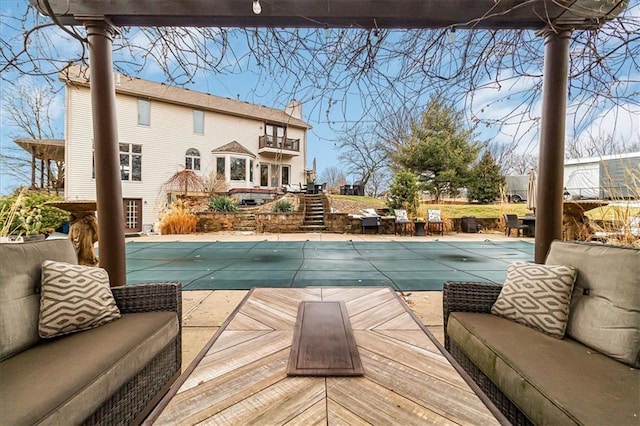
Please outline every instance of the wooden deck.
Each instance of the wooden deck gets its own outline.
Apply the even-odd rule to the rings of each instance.
[[[495,424],[499,423],[478,395],[469,386],[443,353],[441,347],[390,288],[380,287],[329,287],[289,289],[254,288],[189,367],[147,420],[148,424],[186,425],[200,423],[228,425],[245,424],[331,424],[382,424],[423,425],[427,423],[450,424]],[[304,301],[341,301],[345,303],[364,370],[364,377],[287,377],[287,365],[291,348],[299,302]]]

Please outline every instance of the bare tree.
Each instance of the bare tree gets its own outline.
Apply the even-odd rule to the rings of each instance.
[[[319,178],[319,182],[326,183],[327,189],[331,192],[339,192],[339,187],[346,184],[346,177],[343,171],[339,167],[335,166],[329,166],[323,170]]]
[[[453,40],[449,28],[435,30],[339,29],[167,28],[123,28],[114,46],[114,68],[125,74],[137,76],[150,67],[162,73],[169,84],[189,85],[209,75],[219,76],[252,73],[253,86],[247,89],[248,101],[285,105],[292,97],[303,102],[310,122],[327,124],[333,130],[343,131],[381,121],[391,106],[409,112],[422,110],[431,93],[441,93],[445,102],[460,106],[470,123],[487,128],[495,133],[512,134],[512,145],[531,144],[535,138],[540,119],[539,102],[541,97],[544,50],[544,39],[530,30],[457,30]],[[640,98],[637,94],[640,72],[640,37],[639,2],[633,2],[617,17],[598,30],[575,30],[571,36],[568,122],[577,135],[605,110],[622,109],[636,114],[640,113]],[[0,44],[0,78],[9,82],[17,73],[53,79],[68,63],[87,63],[85,31],[81,27],[61,29],[39,14],[30,2],[21,2],[0,17],[7,31]],[[402,143],[402,136],[385,130],[384,134],[396,144]]]
[[[565,155],[567,159],[589,157],[599,157],[607,155],[618,154],[640,151],[640,135],[636,135],[635,141],[630,138],[627,140],[616,139],[613,134],[604,132],[596,134],[587,131],[587,137],[579,138],[574,138],[568,141],[565,148]]]
[[[4,121],[3,125],[10,129],[6,134],[17,142],[4,145],[0,153],[0,164],[7,175],[15,179],[19,183],[26,184],[31,180],[32,166],[31,154],[16,144],[20,139],[38,141],[44,141],[54,139],[62,139],[63,130],[57,122],[61,115],[59,110],[63,104],[59,91],[47,85],[35,84],[31,78],[22,78],[12,82],[7,82],[2,93],[2,102]],[[57,191],[62,187],[64,180],[64,161],[59,159],[55,160],[45,158],[35,162],[35,174],[46,175],[49,185]],[[44,157],[48,157],[46,145],[41,145],[40,150]]]
[[[381,172],[389,166],[388,147],[385,142],[375,138],[375,134],[370,130],[363,128],[353,128],[341,134],[338,144],[340,150],[339,159],[341,163],[345,165],[348,174],[354,177],[360,184],[366,188],[373,175]]]
[[[519,153],[514,153],[508,160],[505,164],[506,173],[505,174],[522,175],[528,174],[532,170],[538,170],[538,156],[534,154],[528,153],[521,154]]]

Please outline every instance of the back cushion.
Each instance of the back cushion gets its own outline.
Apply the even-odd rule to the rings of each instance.
[[[604,354],[634,367],[640,367],[640,249],[615,247],[598,244],[582,244],[553,241],[545,263],[572,266],[578,270],[578,274],[573,292],[566,335]]]
[[[66,239],[48,240],[29,243],[0,244],[0,361],[37,343],[39,339],[38,330],[38,323],[40,298],[38,293],[41,281],[41,265],[44,260],[53,260],[76,264],[77,260],[76,254],[70,241]]]

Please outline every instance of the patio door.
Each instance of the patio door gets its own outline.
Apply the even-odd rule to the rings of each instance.
[[[134,199],[124,198],[123,201],[123,208],[125,228],[125,234],[134,233],[138,233],[142,231],[142,199]]]

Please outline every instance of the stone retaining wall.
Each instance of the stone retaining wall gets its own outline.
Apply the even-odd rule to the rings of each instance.
[[[304,212],[299,209],[299,211],[286,213],[256,213],[256,233],[292,233],[301,232],[300,228],[304,222]],[[198,217],[197,232],[204,232],[232,231],[240,225],[240,214],[236,213],[214,212],[201,212],[196,214]],[[325,232],[358,234],[362,234],[361,220],[350,216],[346,213],[326,213],[324,218],[326,228]],[[499,218],[475,218],[481,230],[494,231],[500,229]],[[395,218],[383,216],[378,232],[380,234],[388,234],[393,235],[395,231]],[[447,231],[462,232],[461,218],[455,218],[448,221]],[[366,228],[365,233],[376,233],[376,228]],[[413,225],[409,224],[407,228],[407,233],[414,233]]]
[[[304,212],[290,212],[286,213],[256,213],[256,233],[293,233],[300,232],[300,228],[304,222]]]
[[[196,226],[196,232],[206,233],[208,232],[231,231],[240,225],[241,215],[233,212],[200,212],[195,213],[198,218],[198,222]]]

